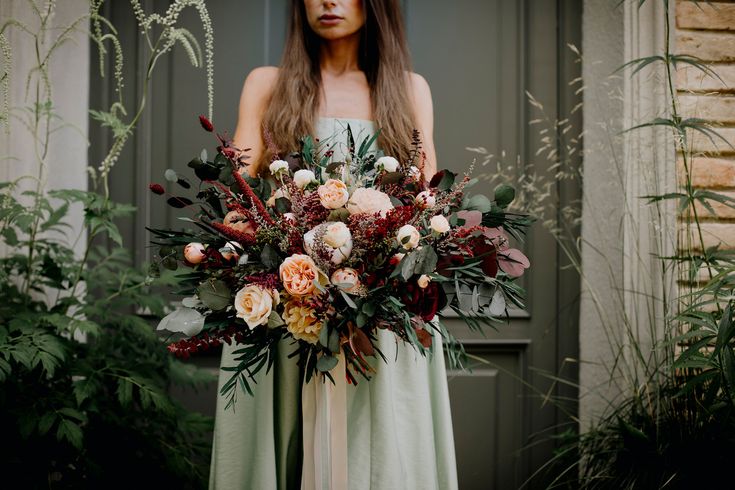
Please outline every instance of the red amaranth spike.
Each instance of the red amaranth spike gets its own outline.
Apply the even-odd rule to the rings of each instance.
[[[256,239],[255,235],[241,232],[233,228],[222,223],[216,222],[207,223],[214,228],[222,234],[229,238],[237,241],[243,246],[253,245],[256,243]]]
[[[267,224],[271,225],[276,224],[266,209],[263,203],[255,194],[251,187],[237,170],[233,170],[232,173],[239,187],[248,198],[256,209],[258,213]]]

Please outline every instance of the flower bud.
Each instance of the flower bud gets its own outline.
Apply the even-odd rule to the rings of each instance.
[[[205,251],[205,246],[201,243],[193,242],[186,245],[184,249],[184,256],[187,261],[192,264],[198,264],[202,262],[206,257]]]
[[[397,235],[397,239],[399,243],[403,248],[407,250],[415,248],[418,246],[420,238],[420,234],[418,230],[413,226],[408,224],[403,226],[398,230]]]
[[[437,215],[432,217],[430,221],[430,225],[433,231],[440,234],[446,233],[450,230],[450,226],[449,222],[445,216],[441,215]]]
[[[377,159],[376,164],[376,168],[383,171],[388,172],[396,172],[399,166],[398,161],[394,157],[390,156],[384,156]]]
[[[298,188],[303,188],[310,183],[316,180],[315,174],[311,170],[303,169],[295,171],[293,179]]]
[[[436,200],[434,196],[432,191],[423,191],[418,194],[415,199],[416,204],[421,207],[425,208],[429,208],[435,206]]]

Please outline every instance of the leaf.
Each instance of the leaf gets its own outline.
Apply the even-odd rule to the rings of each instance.
[[[172,197],[167,200],[167,203],[171,206],[175,208],[179,208],[180,209],[193,204],[191,200],[185,197],[178,196],[176,197]]]
[[[376,311],[376,307],[375,304],[368,301],[367,301],[362,305],[361,309],[362,313],[370,317],[374,316]]]
[[[166,330],[170,332],[178,332],[190,337],[196,335],[202,331],[205,322],[205,318],[201,313],[194,309],[185,307],[179,307],[161,319],[156,330]]]
[[[501,184],[495,188],[494,198],[497,205],[502,208],[506,208],[515,198],[516,193],[514,188],[512,186],[505,184]]]
[[[493,295],[490,303],[487,310],[490,315],[495,317],[499,317],[505,314],[506,308],[506,304],[505,297],[500,288],[498,288]]]
[[[419,251],[415,253],[416,257],[416,263],[413,270],[413,274],[431,274],[436,268],[438,257],[432,246],[424,245]]]
[[[82,440],[83,436],[81,428],[74,422],[68,419],[62,418],[57,429],[57,440],[65,439],[75,447],[75,448],[80,449],[82,448]]]
[[[276,311],[272,311],[268,318],[268,320],[267,327],[272,329],[273,328],[277,328],[283,326],[285,323],[281,317]]]
[[[380,183],[384,185],[397,184],[403,178],[403,174],[400,172],[391,172],[389,173],[384,173],[381,177]]]
[[[457,174],[445,169],[438,172],[430,179],[429,187],[436,188],[441,191],[445,191],[450,189],[454,183]]]
[[[404,281],[408,281],[413,275],[417,260],[417,252],[412,252],[406,254],[399,263],[397,270],[400,270],[400,274]]]
[[[322,355],[317,361],[316,366],[317,370],[321,372],[327,372],[331,370],[338,365],[338,360],[335,356]]]
[[[723,312],[718,327],[717,337],[714,355],[717,355],[721,349],[726,349],[735,332],[735,324],[732,320],[732,312],[731,305],[728,305]]]
[[[359,313],[356,318],[356,323],[358,328],[361,328],[365,326],[369,320],[369,317],[363,313]]]
[[[127,407],[132,401],[133,389],[133,385],[131,381],[126,378],[118,378],[117,394],[119,403],[124,407]]]
[[[215,311],[223,310],[230,304],[231,292],[227,284],[220,280],[216,280],[212,281],[207,281],[201,284],[196,291],[199,298],[207,307]]]
[[[59,409],[59,413],[61,413],[69,418],[74,418],[81,422],[87,422],[87,417],[83,413],[73,408],[69,407],[64,407]]]
[[[177,173],[172,169],[166,169],[164,173],[164,176],[166,180],[170,182],[175,183],[179,180],[179,177]]]
[[[260,255],[260,259],[264,266],[272,270],[277,270],[281,262],[280,257],[278,253],[274,247],[270,244],[266,244],[263,248]]]
[[[291,210],[291,202],[288,198],[284,197],[280,197],[275,200],[275,208],[279,214],[285,214]]]
[[[463,204],[463,209],[468,210],[474,210],[478,211],[482,213],[487,213],[491,211],[492,207],[492,203],[486,196],[477,194],[479,195],[474,195],[466,199]]]
[[[73,391],[78,405],[82,405],[83,401],[95,394],[99,387],[98,382],[94,378],[88,377],[86,378],[80,379],[74,382],[73,387]]]
[[[354,352],[359,353],[366,355],[371,356],[375,354],[374,347],[372,343],[367,335],[364,331],[359,328],[355,328],[357,329],[353,329],[349,340],[350,346]]]
[[[48,218],[41,225],[41,230],[44,231],[49,229],[57,224],[64,217],[65,217],[69,209],[69,203],[64,203],[64,204],[52,212]]]
[[[339,291],[347,304],[349,306],[354,309],[357,309],[357,305],[355,303],[344,291],[340,289]]]
[[[40,435],[44,435],[49,432],[49,431],[53,426],[57,419],[57,416],[55,412],[46,412],[40,419],[38,423],[38,431]]]

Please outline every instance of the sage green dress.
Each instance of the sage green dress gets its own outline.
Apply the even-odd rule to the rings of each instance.
[[[392,333],[380,330],[377,344],[388,360],[387,364],[378,358],[370,361],[376,371],[370,381],[360,380],[356,386],[347,384],[348,490],[433,489],[450,490],[457,488],[456,463],[445,366],[440,337],[435,335],[434,357],[424,357],[409,346],[395,339]],[[239,391],[235,409],[224,410],[226,400],[218,395],[209,488],[218,490],[300,489],[302,464],[301,387],[296,358],[287,359],[295,347],[288,341],[281,341],[277,362],[267,375],[263,369],[256,377],[257,384],[253,385],[254,398]],[[349,122],[357,143],[376,130],[373,121],[342,118],[319,118],[316,138],[323,140],[334,133],[338,136],[328,141],[337,143],[333,159],[342,158],[346,143],[346,126]],[[232,352],[238,347],[225,345],[220,366],[234,366]],[[229,373],[220,371],[219,388],[227,380]]]

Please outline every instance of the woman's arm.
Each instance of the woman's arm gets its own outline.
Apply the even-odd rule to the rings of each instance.
[[[265,66],[253,69],[246,78],[242,91],[240,100],[237,125],[233,137],[233,144],[240,148],[251,148],[247,152],[246,167],[247,171],[253,178],[257,174],[255,164],[260,158],[264,149],[264,144],[261,125],[267,102],[269,99],[278,74],[278,67]]]
[[[436,173],[437,169],[436,155],[433,138],[433,106],[430,88],[426,80],[420,74],[412,73],[411,79],[412,83],[412,88],[413,104],[418,125],[417,129],[421,132],[421,136],[424,151],[426,155],[424,170],[424,174],[428,180]]]

